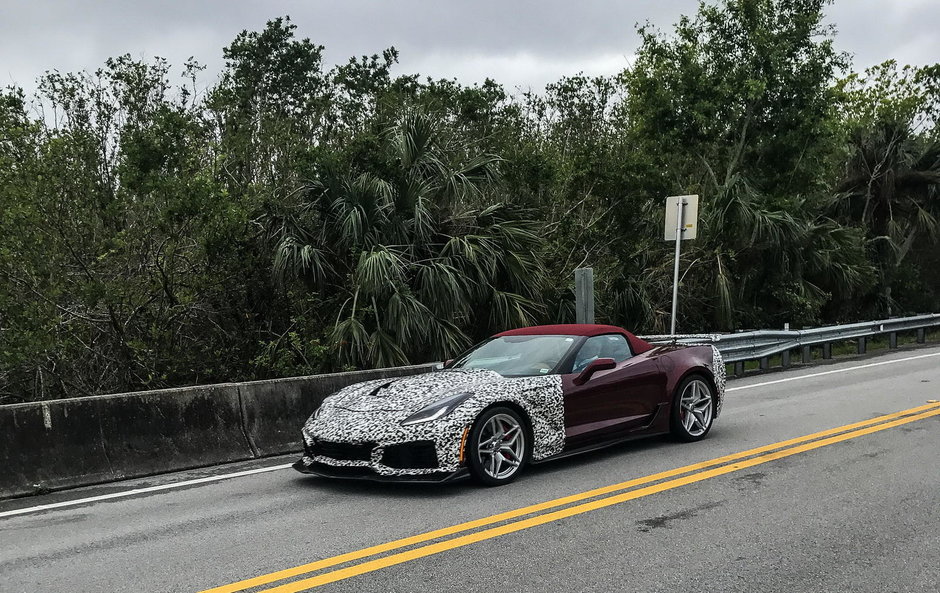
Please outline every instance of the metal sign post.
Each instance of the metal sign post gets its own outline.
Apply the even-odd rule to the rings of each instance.
[[[664,236],[665,240],[675,242],[674,279],[672,303],[670,335],[676,335],[676,325],[681,241],[694,239],[697,235],[698,195],[688,195],[686,196],[673,196],[666,199],[665,231]]]
[[[594,301],[593,268],[580,268],[575,270],[576,323],[581,324],[594,324]]]

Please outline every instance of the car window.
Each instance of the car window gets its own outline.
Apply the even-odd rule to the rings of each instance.
[[[568,355],[576,344],[576,337],[565,335],[519,335],[496,337],[478,346],[457,359],[449,368],[485,369],[494,371],[506,376],[529,376],[550,374]]]
[[[609,334],[589,338],[584,342],[575,359],[573,372],[580,372],[592,361],[599,358],[613,358],[618,364],[632,357],[632,353],[625,337],[619,334]]]

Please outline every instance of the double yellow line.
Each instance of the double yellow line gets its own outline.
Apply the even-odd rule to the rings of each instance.
[[[745,451],[529,506],[374,546],[206,590],[200,593],[235,593],[406,548],[411,548],[265,589],[258,593],[294,593],[497,537],[704,480],[934,416],[940,415],[940,402],[926,405]]]

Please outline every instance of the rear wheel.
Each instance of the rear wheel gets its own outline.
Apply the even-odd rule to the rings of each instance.
[[[700,375],[695,375],[685,378],[677,389],[671,413],[671,431],[674,437],[679,440],[689,442],[701,440],[710,431],[714,418],[715,400],[714,389],[706,378]]]
[[[470,471],[479,482],[489,486],[502,485],[515,479],[528,461],[532,448],[531,440],[527,425],[517,412],[507,407],[495,407],[484,411],[475,421],[468,437]]]

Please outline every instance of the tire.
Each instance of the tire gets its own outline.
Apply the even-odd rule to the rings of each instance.
[[[701,440],[709,433],[714,421],[716,404],[715,389],[707,378],[701,375],[691,375],[683,380],[677,388],[673,401],[670,420],[671,435],[676,439],[685,442],[692,442]]]
[[[530,459],[532,448],[532,434],[527,424],[516,411],[504,406],[498,406],[483,411],[473,424],[468,439],[469,466],[472,475],[479,482],[488,486],[499,486],[510,482],[518,476]]]

